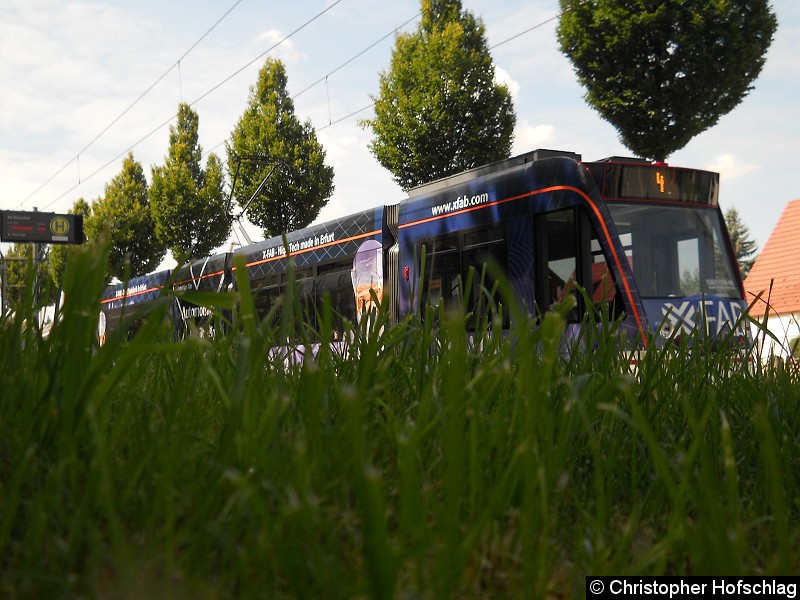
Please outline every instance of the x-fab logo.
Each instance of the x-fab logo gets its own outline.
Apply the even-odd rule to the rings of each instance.
[[[690,333],[699,325],[705,325],[705,332],[711,334],[719,334],[722,329],[742,329],[741,307],[738,303],[707,299],[702,301],[694,300],[686,300],[679,304],[667,303],[663,304],[661,309],[666,327],[662,327],[662,332],[666,335],[670,335],[676,328],[681,327],[684,333]]]
[[[662,331],[667,335],[671,335],[672,332],[679,327],[682,327],[684,333],[690,333],[696,327],[695,320],[695,316],[697,312],[695,303],[688,301],[684,301],[679,307],[671,303],[665,303],[662,307],[662,315],[665,319],[665,323],[668,327],[662,327]]]

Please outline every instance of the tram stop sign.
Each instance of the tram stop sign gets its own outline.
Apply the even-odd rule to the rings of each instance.
[[[0,241],[7,242],[61,244],[82,244],[85,240],[83,226],[83,215],[49,213],[45,212],[9,211],[0,211]]]

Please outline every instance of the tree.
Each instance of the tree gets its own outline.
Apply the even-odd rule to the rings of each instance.
[[[5,279],[4,302],[8,310],[19,310],[26,297],[30,274],[35,273],[35,287],[31,288],[33,295],[34,309],[43,306],[53,303],[58,293],[48,273],[48,246],[44,244],[20,243],[15,243],[5,254],[5,262],[6,266]],[[34,256],[34,249],[38,249],[39,253],[33,270],[30,263]]]
[[[516,118],[510,93],[506,86],[495,81],[495,68],[489,52],[482,21],[463,9],[461,0],[422,0],[422,17],[417,32],[397,35],[389,71],[380,72],[378,97],[371,97],[375,102],[375,118],[362,121],[362,126],[371,128],[375,136],[369,147],[379,162],[391,172],[396,182],[405,190],[420,184],[510,156]]]
[[[147,274],[155,269],[166,255],[166,247],[154,236],[155,226],[151,213],[148,195],[148,186],[141,164],[134,160],[132,152],[124,159],[121,172],[106,185],[104,196],[96,200],[93,204],[90,218],[85,221],[84,225],[87,237],[96,240],[105,234],[110,238],[111,248],[109,256],[108,275],[121,279]]]
[[[602,117],[618,129],[621,142],[640,157],[663,161],[673,152],[685,146],[693,137],[716,124],[720,118],[739,104],[751,89],[765,62],[765,55],[778,24],[766,0],[716,0],[705,2],[693,0],[593,0],[584,2],[561,0],[562,12],[557,32],[562,52],[570,58],[580,82],[586,89],[586,100]]]
[[[742,277],[746,277],[755,261],[758,248],[756,242],[749,237],[750,233],[748,228],[740,219],[738,212],[735,208],[730,208],[724,214],[724,218],[732,244],[734,252],[740,268]]]
[[[223,188],[223,168],[220,159],[213,153],[208,156],[205,171],[201,166],[202,149],[198,143],[199,116],[186,104],[180,104],[176,125],[170,127],[169,151],[163,166],[153,167],[149,198],[156,236],[172,253],[178,263],[210,255],[214,249],[225,243],[231,231],[231,219]]]
[[[278,60],[267,59],[259,74],[257,83],[251,90],[247,108],[232,133],[231,142],[227,146],[229,173],[237,175],[234,196],[243,209],[267,175],[271,173],[262,189],[249,205],[247,215],[250,221],[263,228],[265,238],[305,227],[314,220],[333,192],[333,168],[324,164],[325,153],[310,122],[301,123],[295,114],[293,102],[287,92],[287,76],[283,63]],[[263,161],[239,160],[245,157],[260,157]]]

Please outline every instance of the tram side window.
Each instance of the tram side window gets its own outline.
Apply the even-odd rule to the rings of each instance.
[[[597,238],[597,232],[593,231],[591,243],[592,261],[592,283],[589,291],[593,303],[597,308],[603,304],[615,304],[619,299],[619,295],[614,278],[608,265],[608,261],[603,251]],[[615,306],[615,313],[620,310],[622,306]]]
[[[505,229],[502,223],[491,227],[484,228],[465,233],[463,237],[463,241],[461,277],[465,286],[469,278],[469,270],[472,266],[474,270],[471,288],[464,293],[469,292],[467,306],[467,311],[472,314],[472,321],[485,316],[488,311],[502,307],[502,301],[499,291],[496,287],[496,280],[494,276],[494,269],[499,269],[507,273],[507,246]],[[510,314],[508,309],[502,309],[503,326],[507,327],[510,323]]]
[[[577,290],[582,289],[595,307],[610,306],[614,317],[619,316],[623,308],[618,289],[599,240],[597,231],[585,212],[578,209],[570,209],[541,215],[535,219],[535,278],[537,301],[540,310],[547,310],[571,296],[573,300],[573,307],[567,318],[572,321],[580,320],[587,307],[584,295]]]
[[[315,282],[313,278],[313,268],[309,268],[302,274],[304,278],[300,278],[301,273],[298,269],[297,288],[300,305],[302,324],[304,328],[306,335],[311,335],[318,330],[318,325],[316,308],[315,287]],[[298,335],[300,331],[298,326]]]
[[[315,291],[315,301],[318,312],[323,310],[323,298],[327,293],[331,298],[332,317],[333,321],[331,334],[334,339],[341,339],[344,332],[344,320],[351,322],[355,320],[356,307],[351,275],[350,271],[352,262],[333,264],[319,267]]]
[[[283,295],[283,286],[273,284],[268,287],[264,287],[253,290],[253,297],[256,314],[261,321],[267,317],[279,298]],[[276,326],[280,324],[282,307],[277,307],[274,312],[272,319],[272,325]]]
[[[295,306],[290,307],[286,305],[286,296],[289,279],[288,271],[270,275],[257,282],[252,292],[256,314],[260,320],[271,316],[271,323],[272,327],[278,327],[282,324],[284,310],[295,310]],[[316,323],[316,314],[314,309],[313,284],[314,268],[309,268],[295,270],[295,287],[297,296],[293,302],[300,302],[300,309],[304,318],[304,322],[314,327]],[[296,337],[293,333],[289,331],[289,337]],[[296,319],[289,321],[294,324]]]
[[[418,247],[418,254],[420,262],[424,261],[425,271],[421,280],[423,304],[435,306],[443,301],[447,307],[454,305],[459,301],[460,269],[459,243],[457,234],[449,234],[428,239]]]
[[[485,265],[489,268],[483,286],[490,291],[494,282],[491,278],[491,270],[498,267],[505,270],[507,258],[507,247],[503,228],[500,226],[471,232],[464,234],[462,258],[464,278],[466,276],[470,266],[474,267],[475,272],[472,294],[476,294],[480,285],[480,278]]]
[[[332,331],[331,334],[335,339],[343,339],[344,327],[345,320],[352,323],[355,319],[356,305],[349,273],[345,276],[342,276],[342,283],[330,292],[333,315]]]
[[[576,305],[578,300],[576,287],[577,283],[578,245],[574,210],[567,210],[548,214],[544,216],[547,238],[547,278],[548,302],[549,306],[564,301],[568,296],[572,296]]]
[[[501,223],[484,227],[464,232],[452,233],[428,239],[418,245],[417,250],[421,263],[424,246],[425,271],[422,277],[422,305],[436,306],[442,301],[445,306],[458,307],[464,302],[467,313],[474,313],[479,307],[484,311],[501,304],[497,290],[492,298],[488,297],[495,285],[492,269],[497,268],[505,271],[507,267],[507,251],[505,229]],[[470,289],[464,289],[468,282],[470,268],[474,269]],[[508,311],[503,311],[504,324],[508,325]]]

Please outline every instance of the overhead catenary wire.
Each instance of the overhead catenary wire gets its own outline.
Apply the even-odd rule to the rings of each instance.
[[[259,60],[326,13],[343,0],[337,0],[311,18],[256,57],[204,93],[189,104],[192,107]],[[86,177],[84,181],[89,180],[138,146],[159,131],[177,117],[177,112],[155,128]],[[80,181],[44,206],[45,209],[53,205],[81,185]],[[44,187],[52,178],[39,188]],[[64,170],[65,166],[59,172]],[[149,88],[153,88],[155,84]]]
[[[542,27],[560,18],[562,13],[557,14],[526,29],[510,36],[488,47],[489,51],[493,50]],[[329,119],[329,123],[316,129],[316,131],[321,131],[339,123],[347,120],[360,113],[367,111],[375,106],[375,101],[346,115],[335,120]],[[305,92],[312,87],[327,79],[327,75],[322,78],[301,92]],[[582,5],[588,0],[581,0],[579,4]],[[571,10],[569,6],[564,12]],[[419,14],[409,21],[409,22],[419,16]]]
[[[527,34],[548,24],[554,21],[560,17],[562,13],[559,13],[550,18],[524,30],[505,39],[489,47],[489,51],[493,50],[501,46]]]
[[[192,46],[125,109],[76,154],[75,158],[71,159],[23,200],[19,205],[20,207],[34,196],[75,161],[79,161],[79,157],[91,147],[131,110],[165,78],[176,66],[180,69],[180,62],[184,59],[218,26],[243,0],[237,0]],[[50,203],[51,204],[64,196],[63,195]]]
[[[391,36],[395,34],[419,17],[422,13],[417,14],[396,27],[368,46],[312,83],[293,95],[290,99],[295,100],[301,95],[323,82],[327,82],[328,78],[366,53]],[[315,130],[319,131],[366,110],[373,105],[370,105],[365,108],[360,109],[345,117],[333,121],[329,118],[329,124]],[[222,140],[213,146],[204,153],[206,156],[222,146],[228,140]],[[328,103],[330,107],[330,98],[328,98]]]
[[[218,89],[232,79],[248,68],[257,61],[261,59],[273,50],[285,42],[322,16],[337,5],[344,0],[336,0],[307,21],[285,36],[266,50],[206,92],[196,99],[191,105],[196,104]]]
[[[379,39],[357,54],[292,96],[293,100],[323,82],[327,83],[329,77],[386,39],[400,30],[419,17],[421,13],[417,14]],[[562,13],[557,14],[506,38],[489,47],[488,50],[492,50],[517,39],[550,23],[558,19]],[[374,107],[375,101],[334,120],[330,113],[330,100],[328,96],[329,122],[317,128],[317,132],[325,130],[337,124],[347,120]],[[210,153],[224,144],[228,140],[223,140],[211,148],[207,153]],[[588,0],[581,0],[580,5],[584,4]],[[567,7],[567,11],[572,9]]]
[[[271,46],[266,50],[201,95],[188,105],[193,106],[204,99],[259,60],[316,20],[342,1],[337,0],[331,4]],[[81,183],[89,180],[130,152],[164,127],[177,117],[177,112],[97,169],[44,206],[45,210],[79,187]],[[419,17],[419,13],[391,31],[343,63],[296,94],[295,98],[324,81],[331,75],[343,68],[380,43]],[[559,18],[561,13],[547,19],[510,36],[489,47],[489,51],[523,36]],[[367,105],[351,112],[344,116],[334,119],[329,115],[329,123],[315,130],[322,131],[349,119],[374,107],[374,101]],[[71,161],[38,188],[40,189],[46,185],[69,165]],[[223,145],[228,140],[223,140],[214,146],[209,152]],[[587,0],[582,0],[582,4]]]
[[[572,5],[570,5],[565,8],[563,12],[555,14],[554,16],[507,38],[489,47],[490,51],[495,49],[518,38],[544,26],[560,18],[565,13],[572,11],[573,9]],[[577,6],[583,6],[589,0],[580,0]]]
[[[298,97],[327,79],[332,75],[359,58],[364,54],[382,42],[402,29],[421,15],[421,13],[417,13],[417,14],[389,32],[346,61],[329,72],[293,96],[293,99],[299,98]]]
[[[327,129],[332,126],[349,119],[358,114],[366,111],[370,109],[374,106],[374,102],[369,104],[346,115],[330,122],[330,123],[319,128],[315,131],[321,131]]]

